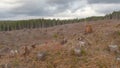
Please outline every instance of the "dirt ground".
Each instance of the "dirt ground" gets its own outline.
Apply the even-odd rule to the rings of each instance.
[[[117,60],[120,53],[112,53],[108,50],[108,46],[114,44],[112,45],[117,45],[120,49],[120,21],[118,20],[100,20],[102,21],[97,21],[85,22],[70,24],[63,25],[46,28],[32,29],[28,29],[18,30],[14,31],[0,32],[0,67],[2,68],[6,67],[9,68],[120,68],[120,60]],[[74,54],[74,48],[78,47],[80,41],[77,39],[82,38],[86,45],[81,48],[82,50],[81,55],[79,56]],[[39,60],[36,58],[38,52],[44,52],[48,55],[45,56],[45,60]],[[91,33],[85,34],[85,26],[86,24],[90,24],[91,25],[93,30]],[[26,46],[27,47],[29,52],[28,54],[24,56],[25,51],[24,47]],[[12,54],[12,57],[11,54],[11,50],[17,50],[18,52]],[[31,48],[34,44],[35,48]]]

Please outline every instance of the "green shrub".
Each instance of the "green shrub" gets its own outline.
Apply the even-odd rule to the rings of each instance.
[[[120,31],[117,31],[118,35],[120,35]]]
[[[19,60],[14,60],[12,63],[14,67],[15,67],[19,66],[20,62],[19,64]]]
[[[88,53],[84,50],[86,49],[81,49],[81,54],[82,56],[86,56],[87,54]]]
[[[54,34],[53,36],[56,40],[58,38],[58,34]]]

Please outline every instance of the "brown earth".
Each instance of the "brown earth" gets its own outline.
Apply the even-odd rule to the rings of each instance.
[[[108,47],[108,46],[112,44],[117,45],[120,47],[120,21],[116,20],[110,20],[102,21],[104,20],[100,21],[95,21],[87,22],[87,24],[90,24],[92,28],[92,32],[87,34],[85,32],[85,26],[86,26],[84,22],[72,24],[68,24],[64,25],[51,27],[47,28],[33,29],[28,29],[12,31],[4,32],[0,32],[0,57],[1,55],[0,60],[1,68],[6,65],[9,68],[9,66],[12,68],[120,68],[120,61],[116,60],[117,55],[120,55],[120,54],[112,53],[109,52]],[[79,40],[77,39],[82,37],[85,41],[87,43],[89,43],[83,47],[83,51],[81,55],[82,56],[78,56],[73,53],[73,49],[78,46]],[[39,52],[46,52],[47,54],[45,60],[43,60],[41,61],[36,59],[37,53]],[[23,56],[24,50],[24,46],[27,46],[28,48],[29,54],[26,55],[28,56]],[[12,50],[18,50],[18,53],[12,56],[10,55],[10,51]],[[67,40],[64,44],[64,39]],[[34,48],[31,47],[35,46],[34,47]]]

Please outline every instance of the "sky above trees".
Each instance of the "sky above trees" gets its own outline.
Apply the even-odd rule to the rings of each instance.
[[[0,20],[11,20],[22,19],[39,18],[55,18],[66,19],[77,18],[75,17],[80,18],[82,18],[92,16],[102,16],[106,14],[110,13],[114,11],[118,11],[120,10],[119,6],[120,8],[120,0],[0,0]]]

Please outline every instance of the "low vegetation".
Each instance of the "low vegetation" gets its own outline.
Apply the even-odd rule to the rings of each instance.
[[[0,67],[3,68],[119,68],[120,66],[120,56],[119,58],[120,52],[120,34],[118,26],[116,29],[116,25],[119,25],[120,21],[118,20],[101,20],[99,21],[90,21],[93,23],[86,23],[92,25],[87,28],[87,34],[86,31],[86,27],[84,22],[71,24],[67,24],[63,26],[59,26],[51,27],[40,29],[28,29],[8,31],[1,31],[0,34]],[[20,27],[20,29],[26,27],[25,24],[21,24],[25,26],[24,27]],[[31,26],[26,26],[29,28],[31,28]],[[34,26],[35,27],[37,27],[38,24]]]

